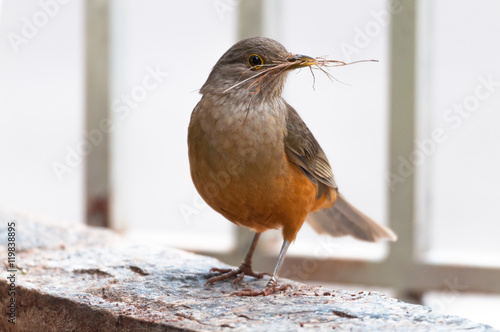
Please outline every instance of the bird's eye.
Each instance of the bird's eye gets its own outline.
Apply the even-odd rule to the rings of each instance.
[[[254,69],[259,69],[261,68],[263,63],[263,60],[259,55],[253,54],[249,56],[247,60],[248,64]]]

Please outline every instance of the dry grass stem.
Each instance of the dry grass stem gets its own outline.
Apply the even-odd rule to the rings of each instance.
[[[253,88],[257,88],[250,93],[257,93],[267,86],[277,77],[285,71],[291,69],[303,67],[300,61],[288,61],[288,59],[280,60],[273,59],[271,63],[258,66],[258,69],[254,67],[250,68],[241,75],[242,77],[250,72],[254,72],[255,74],[240,81],[225,90],[224,93],[250,80],[255,79],[247,88],[247,90],[251,90]],[[320,69],[331,81],[336,80],[325,68],[332,67],[339,67],[364,62],[378,62],[378,60],[362,60],[351,62],[346,62],[338,60],[327,59],[324,57],[316,57],[314,65],[307,65],[309,68],[313,77],[313,89],[315,82],[315,77],[313,69]]]

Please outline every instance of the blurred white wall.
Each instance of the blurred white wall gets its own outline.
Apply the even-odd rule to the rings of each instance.
[[[83,222],[83,166],[75,159],[72,169],[60,178],[54,170],[55,163],[66,164],[65,160],[71,149],[76,149],[83,131],[83,62],[84,56],[83,41],[82,0],[56,2],[50,6],[44,6],[38,0],[6,0],[1,3],[0,18],[0,89],[0,208],[6,211],[27,212],[40,218],[79,223]]]
[[[442,0],[438,1],[424,1],[421,5],[420,53],[419,82],[420,93],[419,104],[419,150],[424,156],[419,175],[419,190],[421,194],[418,211],[422,228],[421,241],[428,260],[443,263],[490,265],[500,266],[500,242],[498,238],[500,227],[500,145],[500,67],[498,61],[500,57],[500,1],[460,1]],[[435,130],[442,131],[442,140],[438,143],[421,143],[431,138]]]

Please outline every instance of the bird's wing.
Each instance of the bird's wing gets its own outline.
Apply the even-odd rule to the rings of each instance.
[[[337,189],[332,170],[325,154],[311,132],[293,107],[286,103],[288,109],[287,116],[287,134],[285,138],[285,151],[289,160],[299,166],[307,177],[314,183],[320,182],[332,188]]]

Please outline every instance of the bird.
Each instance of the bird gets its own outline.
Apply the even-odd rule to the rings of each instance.
[[[372,242],[383,240],[395,241],[397,237],[392,230],[374,221],[354,207],[340,194],[328,159],[317,141],[296,110],[281,97],[288,73],[293,70],[318,65],[318,58],[290,53],[280,42],[264,37],[253,37],[241,40],[228,49],[215,64],[200,90],[201,98],[192,112],[188,128],[188,154],[192,181],[200,195],[209,206],[234,224],[251,229],[255,233],[248,252],[239,267],[235,269],[213,268],[209,271],[219,273],[207,280],[206,285],[234,277],[234,283],[241,281],[245,275],[261,278],[266,274],[254,272],[251,265],[253,254],[262,233],[271,229],[281,229],[283,241],[275,269],[264,289],[259,290],[245,289],[231,294],[241,296],[265,296],[286,290],[290,285],[278,286],[279,273],[288,249],[306,220],[316,232],[338,237],[349,235],[357,239]]]

